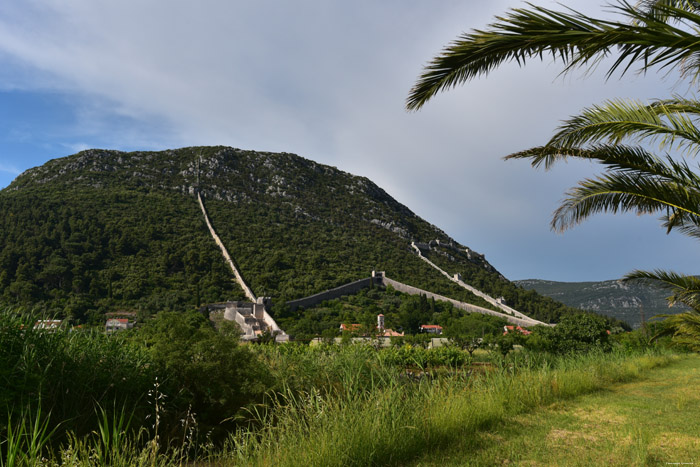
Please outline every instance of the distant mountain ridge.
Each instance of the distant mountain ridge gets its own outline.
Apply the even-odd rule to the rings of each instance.
[[[658,314],[671,314],[684,311],[688,308],[679,305],[669,308],[666,298],[669,294],[668,291],[652,285],[639,282],[624,282],[620,280],[612,280],[593,282],[563,282],[535,279],[513,281],[514,283],[526,289],[532,290],[561,302],[567,305],[585,310],[589,310],[625,321],[634,327],[640,327],[642,320],[642,313],[647,320]]]

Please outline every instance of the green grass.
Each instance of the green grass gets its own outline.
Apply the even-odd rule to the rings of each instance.
[[[639,379],[615,385],[575,399],[555,401],[544,409],[506,418],[491,429],[483,431],[470,438],[469,443],[437,453],[432,452],[416,461],[414,465],[565,465],[570,466],[609,465],[667,465],[679,463],[700,464],[700,393],[696,390],[700,384],[700,357],[693,355],[678,360],[666,367],[647,372]]]
[[[559,359],[554,365],[533,363],[531,367],[517,371],[507,366],[479,377],[457,377],[421,382],[418,387],[398,385],[346,396],[326,398],[313,391],[298,397],[282,397],[276,400],[273,411],[259,414],[263,429],[256,431],[241,431],[232,437],[220,461],[250,465],[403,465],[427,455],[427,459],[444,451],[453,452],[461,461],[479,451],[483,436],[509,418],[536,408],[608,387],[618,382],[631,380],[672,359],[668,356],[648,355],[635,357],[619,354],[593,354],[583,357]]]
[[[145,347],[146,332],[141,340],[77,332],[37,332],[32,329],[33,320],[7,317],[0,321],[0,378],[13,384],[0,385],[0,401],[8,418],[0,420],[0,465],[30,465],[46,456],[48,465],[180,465],[184,463],[227,465],[401,465],[432,460],[436,455],[447,455],[445,462],[482,455],[489,464],[488,437],[525,412],[535,414],[537,409],[643,377],[676,358],[659,350],[645,352],[621,351],[562,357],[522,350],[503,358],[498,354],[479,355],[492,361],[470,366],[464,352],[450,347],[430,350],[414,347],[379,349],[366,345],[308,347],[299,345],[238,347],[235,341],[229,346],[212,331],[194,344],[185,339],[195,331],[177,324],[189,317],[163,314],[166,333],[159,340],[176,348]],[[644,427],[631,429],[630,452],[644,460],[655,440]],[[234,382],[262,396],[223,406],[220,399],[235,396],[217,390],[217,383],[230,388]],[[696,402],[693,392],[678,392],[673,400],[680,412]],[[218,381],[227,368],[237,368],[254,361],[259,372],[232,373],[225,381]],[[163,358],[170,350],[178,365],[170,366],[153,361],[154,353]],[[219,353],[202,353],[217,348],[232,356],[235,345],[237,360],[227,362]],[[190,369],[178,386],[177,371],[185,365]],[[198,352],[193,358],[178,352],[189,346]],[[192,399],[178,399],[179,391],[191,391]],[[203,409],[217,407],[215,417],[206,417]],[[691,388],[696,381],[691,378],[680,383]]]

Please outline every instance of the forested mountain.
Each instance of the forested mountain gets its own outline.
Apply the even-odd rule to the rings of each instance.
[[[515,281],[517,285],[530,289],[573,307],[591,311],[622,320],[635,327],[641,326],[642,316],[647,320],[658,314],[671,314],[686,311],[688,308],[681,304],[669,308],[666,298],[670,295],[668,291],[648,283],[634,282],[624,282],[617,280],[613,280],[593,282],[562,282],[534,279]]]
[[[51,161],[22,174],[0,194],[0,305],[26,305],[62,315],[77,322],[99,321],[103,313],[124,310],[148,314],[164,310],[182,310],[210,302],[244,298],[209,234],[196,200],[197,189],[202,193],[212,222],[255,294],[273,298],[273,313],[288,314],[283,302],[368,276],[372,270],[384,270],[393,279],[488,308],[489,304],[446,279],[414,254],[409,243],[436,241],[457,246],[458,250],[436,248],[427,256],[449,272],[461,273],[465,281],[492,295],[505,297],[509,304],[535,318],[552,323],[571,308],[518,287],[501,276],[483,257],[468,254],[441,230],[416,216],[369,180],[291,154],[247,151],[224,147],[195,147],[157,152],[124,152],[108,150],[89,150]]]

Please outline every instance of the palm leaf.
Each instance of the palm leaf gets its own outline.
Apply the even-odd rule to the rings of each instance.
[[[700,18],[693,2],[655,2],[644,8],[632,6],[622,1],[612,8],[626,21],[612,21],[593,18],[571,9],[566,12],[560,12],[528,4],[528,9],[513,9],[490,26],[490,30],[476,30],[463,34],[426,65],[423,72],[409,94],[406,105],[409,110],[417,110],[436,94],[489,72],[506,62],[514,61],[521,65],[533,58],[543,59],[546,54],[565,63],[564,72],[579,67],[592,68],[615,50],[619,56],[607,71],[608,78],[618,70],[625,74],[634,63],[641,62],[640,70],[646,70],[656,66],[663,68],[679,64],[684,75],[694,78],[699,72],[697,66],[700,45],[697,36],[700,26]]]
[[[606,173],[596,178],[585,179],[566,193],[566,198],[555,212],[551,223],[553,230],[562,231],[581,222],[593,214],[603,212],[634,212],[638,214],[665,213],[660,219],[669,233],[673,228],[689,236],[700,237],[700,177],[683,161],[677,161],[669,157],[664,160],[639,147],[620,145],[598,145],[590,148],[545,146],[534,148],[507,156],[506,159],[528,158],[535,167],[542,165],[548,168],[557,161],[568,158],[577,158],[599,162],[606,167]]]
[[[667,299],[670,306],[680,303],[684,304],[694,310],[700,310],[700,278],[694,276],[682,275],[674,272],[661,270],[645,271],[636,270],[629,273],[624,277],[623,281],[637,281],[653,283],[673,293]]]
[[[652,340],[655,340],[664,335],[672,335],[674,344],[685,346],[693,351],[700,352],[700,313],[693,311],[672,315],[658,315],[665,318],[664,325],[660,332],[653,336]]]
[[[686,100],[661,100],[646,104],[631,100],[612,100],[583,110],[581,114],[565,121],[556,134],[547,144],[553,146],[577,146],[583,144],[594,144],[600,142],[618,144],[622,141],[660,143],[662,148],[667,149],[675,148],[688,150],[694,153],[700,152],[700,131],[692,118],[700,114],[700,103]]]
[[[537,168],[543,164],[547,171],[557,162],[570,158],[574,158],[594,161],[622,169],[638,170],[671,178],[673,176],[671,168],[654,155],[640,147],[620,145],[605,145],[594,145],[589,148],[573,147],[559,147],[552,145],[537,147],[522,151],[506,156],[504,160],[515,159],[530,159],[532,166]]]
[[[641,173],[633,174],[616,171],[612,171],[595,178],[582,180],[579,184],[568,191],[565,199],[554,213],[551,225],[554,230],[563,231],[597,213],[608,212],[612,213],[625,212],[634,212],[639,215],[657,212],[670,211],[662,219],[667,230],[683,227],[684,233],[700,238],[700,192],[675,189],[673,185]]]

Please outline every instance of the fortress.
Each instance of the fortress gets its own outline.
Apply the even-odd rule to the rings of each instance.
[[[457,252],[464,252],[470,261],[484,262],[484,256],[467,248],[461,249],[451,243],[446,243],[439,240],[434,240],[427,243],[412,242],[411,246],[420,258],[453,282],[485,300],[500,311],[496,311],[456,300],[405,284],[389,278],[384,272],[372,271],[371,276],[361,279],[306,297],[287,302],[288,307],[293,311],[301,307],[308,308],[326,301],[353,294],[374,285],[384,287],[390,286],[400,292],[412,295],[421,295],[440,301],[449,302],[455,307],[468,312],[486,314],[503,318],[514,325],[522,326],[545,325],[545,323],[533,319],[506,305],[502,298],[496,299],[463,282],[460,274],[450,275],[422,255],[422,250],[430,250],[439,247]],[[289,337],[277,324],[268,312],[271,299],[256,296],[247,284],[211,223],[198,188],[196,194],[204,219],[212,237],[222,253],[224,259],[231,269],[236,281],[250,301],[237,301],[206,305],[199,310],[208,311],[211,319],[223,319],[236,322],[243,332],[242,339],[248,341],[255,341],[264,333],[269,332],[279,342],[289,341]]]

